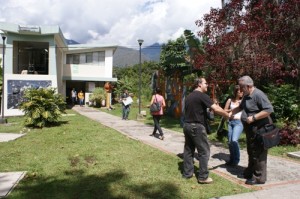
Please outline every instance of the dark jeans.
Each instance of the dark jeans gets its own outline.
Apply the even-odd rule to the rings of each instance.
[[[190,177],[193,175],[194,171],[194,164],[193,160],[194,160],[195,149],[197,149],[199,161],[199,174],[198,178],[199,180],[203,180],[207,179],[209,174],[208,167],[208,162],[210,155],[210,147],[208,141],[206,129],[202,124],[196,123],[198,124],[190,123],[184,123],[183,130],[185,136],[184,155],[184,167],[183,176],[186,177]]]
[[[162,130],[160,126],[160,123],[161,115],[153,115],[154,127],[153,134],[157,134],[156,133],[158,129],[160,136],[163,136],[163,134]]]
[[[125,106],[123,104],[122,109],[122,119],[128,119],[128,117],[130,110],[130,106],[129,105]]]
[[[252,129],[252,126],[245,124],[244,124],[246,135],[247,146],[248,160],[248,166],[245,170],[243,175],[247,178],[254,178],[258,181],[262,183],[266,182],[267,178],[267,158],[268,150],[265,150],[263,146],[256,143],[254,137],[255,135]]]

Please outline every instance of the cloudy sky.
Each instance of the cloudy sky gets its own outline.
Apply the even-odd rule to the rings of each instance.
[[[182,35],[184,30],[188,29],[195,32],[199,29],[195,26],[195,21],[202,18],[204,14],[209,12],[210,8],[221,8],[221,0],[0,0],[0,22],[5,22],[23,25],[59,25],[66,39],[72,39],[81,43],[94,44],[92,43],[103,44],[110,44],[119,45],[132,48],[138,47],[137,39],[142,38],[144,41],[143,46],[151,45],[156,42],[162,43],[166,42],[170,39],[175,39]]]

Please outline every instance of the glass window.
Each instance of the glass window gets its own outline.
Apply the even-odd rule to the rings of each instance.
[[[16,74],[21,74],[25,73],[29,74],[48,74],[49,48],[49,43],[47,42],[42,42],[20,41],[13,41],[13,73]]]
[[[98,62],[100,66],[105,66],[105,52],[103,51],[99,52],[98,53],[99,58],[98,56]]]
[[[73,64],[77,64],[81,63],[79,62],[80,58],[80,55],[78,54],[73,54]]]
[[[93,53],[86,53],[86,63],[92,63],[93,61]]]

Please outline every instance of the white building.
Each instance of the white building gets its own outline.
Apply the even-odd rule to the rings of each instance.
[[[68,45],[59,27],[57,26],[25,26],[14,24],[0,22],[0,32],[4,33],[6,37],[4,47],[4,116],[23,115],[22,111],[18,109],[18,105],[22,97],[23,90],[29,87],[52,87],[57,88],[58,93],[64,96],[67,102],[69,101],[72,88],[75,88],[77,91],[82,90],[88,99],[88,93],[93,91],[95,87],[103,87],[106,82],[113,82],[118,80],[112,77],[113,63],[113,55],[117,47],[116,45],[95,45],[91,46],[82,44],[74,45]],[[3,55],[3,45],[0,41],[1,58]]]

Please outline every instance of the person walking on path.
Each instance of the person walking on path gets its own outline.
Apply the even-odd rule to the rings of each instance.
[[[238,141],[240,136],[243,131],[243,125],[241,121],[241,117],[242,111],[238,112],[240,113],[235,114],[235,116],[231,119],[229,119],[228,124],[228,144],[230,155],[230,160],[226,162],[226,165],[231,166],[237,166],[240,160],[240,149]],[[233,97],[228,99],[225,105],[224,110],[228,112],[229,112],[240,105],[242,97],[243,97],[243,93],[240,89],[240,85],[236,85],[234,89]]]
[[[78,97],[80,106],[83,106],[84,104],[84,94],[82,90],[80,90],[79,94],[78,92]]]
[[[263,145],[260,145],[255,142],[255,130],[271,122],[272,120],[270,115],[273,111],[273,107],[268,98],[262,91],[255,87],[252,78],[248,76],[244,76],[239,79],[239,84],[244,94],[241,104],[230,113],[230,118],[234,118],[237,113],[243,110],[241,117],[244,127],[246,135],[247,150],[248,156],[248,166],[243,173],[243,177],[247,179],[245,183],[251,185],[260,184],[264,184],[267,179],[267,158],[268,150],[264,149]]]
[[[160,103],[161,107],[159,111],[151,113],[153,118],[154,124],[154,129],[152,134],[151,135],[151,136],[155,136],[158,129],[160,136],[159,134],[159,139],[164,140],[164,135],[162,130],[160,126],[160,120],[163,114],[163,108],[166,106],[164,98],[162,95],[162,92],[160,88],[156,88],[155,90],[155,94],[152,96],[151,103],[149,104],[154,104],[152,103],[156,102]]]
[[[203,184],[208,184],[213,182],[213,179],[209,177],[208,165],[208,161],[210,156],[210,147],[208,142],[207,133],[208,129],[207,116],[207,108],[211,109],[217,114],[221,115],[226,118],[229,118],[229,113],[225,111],[218,105],[214,103],[206,93],[207,92],[208,84],[204,78],[196,78],[193,87],[194,91],[190,93],[187,97],[185,101],[185,106],[184,111],[185,119],[183,127],[183,131],[185,136],[184,152],[183,157],[184,161],[183,166],[183,172],[182,177],[187,179],[192,177],[194,173],[194,161],[195,149],[197,149],[199,161],[199,166],[198,183]]]
[[[122,107],[122,120],[128,120],[129,113],[130,111],[130,107],[131,103],[126,104],[128,103],[126,103],[127,100],[130,96],[127,89],[125,89],[121,97]]]
[[[75,105],[77,101],[77,93],[74,87],[71,92],[72,105]]]

